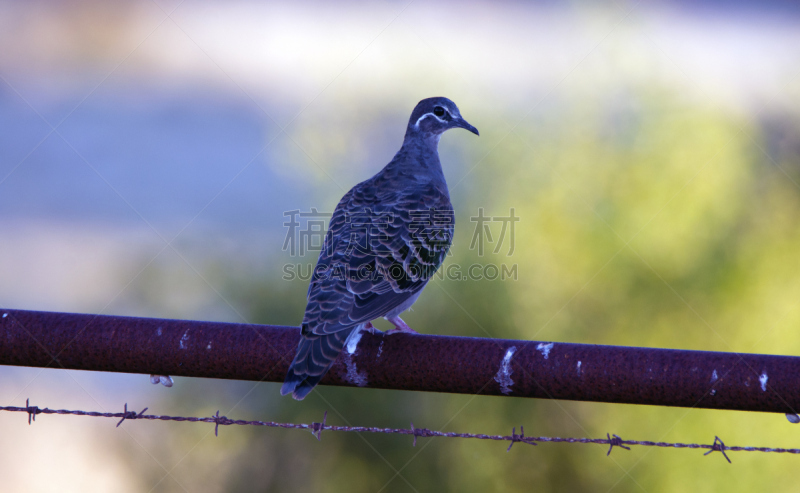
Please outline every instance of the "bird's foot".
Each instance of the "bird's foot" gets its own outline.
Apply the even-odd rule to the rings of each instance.
[[[160,383],[166,387],[173,387],[174,382],[170,376],[166,375],[162,375],[150,374],[150,382],[155,385]]]
[[[371,322],[368,322],[364,325],[363,330],[370,333],[371,334],[381,333],[383,331],[381,331],[375,327],[374,326]]]
[[[395,326],[395,329],[392,329],[386,332],[386,335],[389,335],[397,333],[406,333],[419,334],[415,330],[408,326],[403,320],[398,317],[386,319]]]

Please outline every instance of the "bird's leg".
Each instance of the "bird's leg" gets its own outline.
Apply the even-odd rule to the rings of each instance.
[[[398,316],[386,319],[395,326],[395,329],[392,329],[386,332],[387,335],[397,333],[409,333],[418,334],[415,330],[411,328]]]

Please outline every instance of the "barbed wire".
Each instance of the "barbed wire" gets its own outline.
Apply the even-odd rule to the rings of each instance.
[[[324,414],[322,422],[302,423],[286,423],[267,421],[254,421],[231,419],[217,412],[209,417],[191,417],[143,414],[148,410],[147,406],[139,412],[129,411],[126,402],[123,411],[114,413],[89,411],[41,408],[30,405],[28,398],[25,407],[7,406],[0,406],[0,411],[28,413],[28,425],[34,422],[38,414],[52,414],[115,418],[120,418],[116,425],[118,427],[126,420],[153,420],[214,423],[214,436],[218,436],[219,426],[238,425],[263,426],[275,428],[298,429],[309,430],[319,441],[323,430],[346,432],[378,433],[412,435],[414,447],[418,438],[438,437],[504,441],[510,442],[507,453],[516,442],[537,446],[538,442],[596,444],[609,445],[607,457],[616,446],[630,451],[630,446],[662,447],[684,449],[708,449],[704,456],[716,451],[721,452],[727,461],[732,463],[725,451],[762,452],[800,454],[800,449],[742,446],[727,446],[717,435],[712,444],[626,440],[615,434],[607,434],[607,438],[586,438],[525,436],[524,428],[520,425],[520,433],[516,434],[516,426],[512,430],[511,435],[493,435],[466,433],[444,432],[415,427],[412,421],[409,428],[389,428],[354,426],[339,426],[326,424],[327,410]]]

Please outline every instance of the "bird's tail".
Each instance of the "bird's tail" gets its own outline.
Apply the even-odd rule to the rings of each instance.
[[[308,395],[328,371],[343,348],[349,336],[357,327],[351,327],[326,335],[307,334],[301,336],[296,355],[290,366],[281,389],[281,395],[291,394],[297,400],[301,400]]]

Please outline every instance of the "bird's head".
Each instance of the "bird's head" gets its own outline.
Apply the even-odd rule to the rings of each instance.
[[[461,117],[459,110],[455,104],[450,100],[444,97],[434,97],[425,99],[419,102],[414,109],[410,118],[407,130],[407,136],[413,135],[434,136],[438,139],[441,134],[447,130],[453,128],[464,128],[479,136],[478,130]]]

